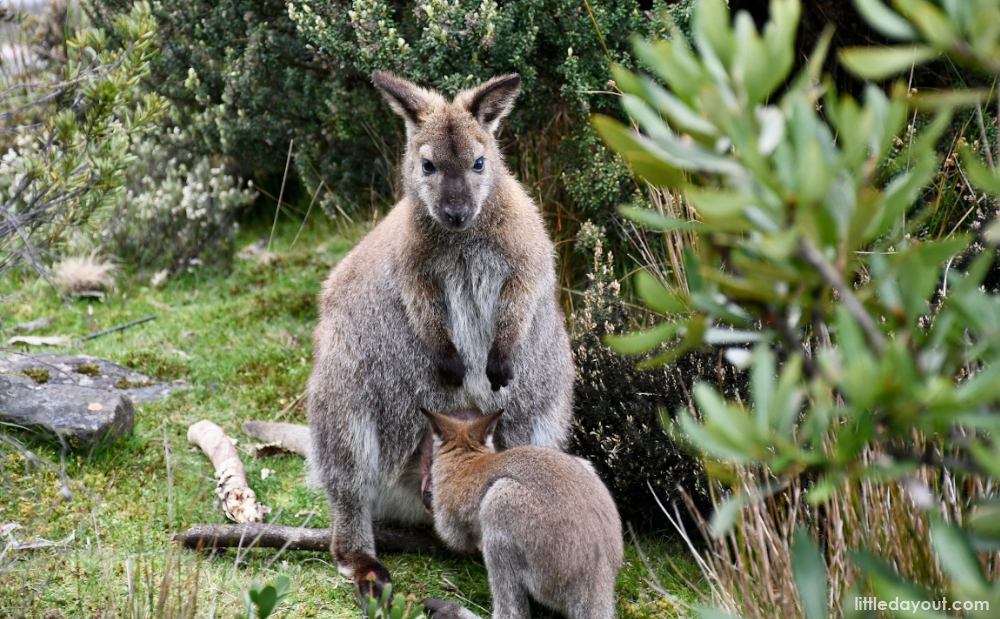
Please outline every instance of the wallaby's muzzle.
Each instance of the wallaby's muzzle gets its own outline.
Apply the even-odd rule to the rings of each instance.
[[[463,206],[445,206],[442,210],[442,222],[449,230],[463,230],[471,223],[472,219],[470,208]]]

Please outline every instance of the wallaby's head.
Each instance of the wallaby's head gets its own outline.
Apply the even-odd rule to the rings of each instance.
[[[477,414],[469,414],[469,411],[460,411],[446,415],[422,410],[429,422],[434,440],[435,452],[442,454],[456,450],[465,451],[473,451],[491,453],[496,451],[493,440],[497,424],[503,411],[484,416]]]
[[[450,102],[436,92],[422,88],[406,80],[385,72],[374,72],[372,79],[395,112],[402,116],[406,124],[407,144],[401,170],[404,189],[435,221],[448,230],[464,230],[472,224],[493,192],[499,177],[506,172],[495,137],[501,121],[511,110],[520,89],[520,76],[515,74],[496,77],[476,87],[462,91]]]

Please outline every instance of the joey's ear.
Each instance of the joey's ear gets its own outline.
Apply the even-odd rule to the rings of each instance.
[[[442,438],[447,434],[454,434],[453,422],[446,417],[442,415],[430,412],[423,408],[419,408],[423,415],[427,418],[433,434],[437,437]]]
[[[503,409],[491,415],[485,416],[473,423],[470,429],[470,435],[481,444],[491,446],[493,445],[493,437],[499,420],[503,412]]]
[[[461,92],[456,98],[456,103],[464,106],[469,112],[489,133],[495,133],[499,126],[500,122],[511,110],[520,91],[521,77],[517,74],[509,74],[491,79],[477,87]]]
[[[419,125],[422,114],[432,105],[434,98],[439,96],[416,85],[409,81],[387,72],[377,71],[372,74],[373,82],[396,113],[403,117],[406,122],[408,132],[412,131]]]

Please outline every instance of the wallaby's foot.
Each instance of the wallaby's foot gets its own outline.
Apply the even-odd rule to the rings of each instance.
[[[457,387],[462,385],[466,371],[462,357],[453,343],[449,341],[437,354],[436,362],[436,366],[441,379],[445,384]]]
[[[351,571],[356,595],[360,603],[364,604],[367,595],[377,600],[381,597],[386,584],[391,583],[391,577],[386,567],[373,557],[367,555],[359,554],[338,559],[338,565]]]
[[[488,354],[486,372],[493,391],[498,391],[500,388],[508,386],[513,377],[514,372],[513,365],[510,355],[502,353],[495,342]]]
[[[434,598],[426,598],[422,602],[427,616],[436,619],[480,619],[479,617],[459,604],[454,602],[446,601]]]

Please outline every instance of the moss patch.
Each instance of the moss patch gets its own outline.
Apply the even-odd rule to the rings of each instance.
[[[82,374],[92,377],[97,377],[102,375],[98,365],[96,364],[85,364],[80,366],[76,370],[76,372]]]
[[[29,368],[15,374],[29,378],[38,384],[43,384],[48,382],[50,378],[50,374],[47,370],[40,368]]]
[[[126,389],[150,386],[156,383],[150,382],[133,382],[124,377],[122,377],[113,385],[117,389]]]

